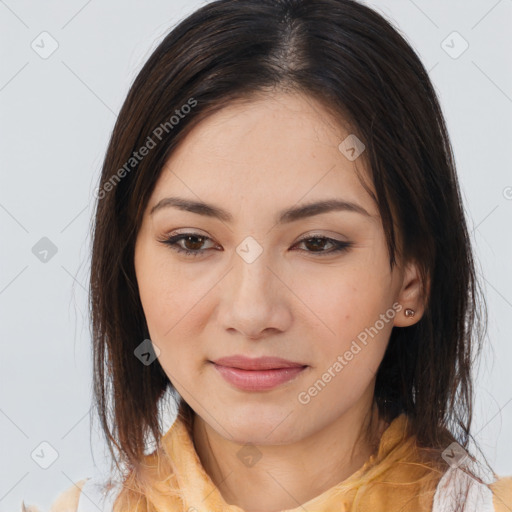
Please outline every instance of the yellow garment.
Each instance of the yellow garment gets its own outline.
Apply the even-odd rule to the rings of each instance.
[[[431,511],[436,487],[448,466],[442,460],[437,468],[427,463],[416,446],[414,436],[406,436],[407,417],[403,414],[394,419],[382,435],[377,453],[371,456],[363,466],[348,478],[307,502],[282,512],[388,512],[392,511],[409,512]],[[115,512],[244,512],[240,507],[227,504],[209,476],[205,471],[194,448],[193,441],[185,425],[179,417],[163,437],[158,450],[145,457],[144,466],[147,471],[148,483],[146,487],[131,474],[126,480],[114,506]],[[512,477],[500,479],[491,485],[495,512],[512,512]],[[81,487],[86,480],[82,480],[61,494],[49,512],[75,512]],[[33,509],[27,508],[31,512],[38,512]]]

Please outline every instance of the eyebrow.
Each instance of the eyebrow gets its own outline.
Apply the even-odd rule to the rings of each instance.
[[[282,211],[276,216],[276,224],[283,224],[290,223],[305,218],[333,211],[347,211],[359,213],[365,216],[372,217],[362,206],[356,203],[338,199],[328,199],[308,203],[304,205],[291,207]],[[227,222],[233,222],[233,217],[229,212],[218,206],[202,202],[176,197],[168,197],[161,200],[151,208],[150,215],[152,215],[159,210],[166,208],[171,207],[205,216],[215,218]]]

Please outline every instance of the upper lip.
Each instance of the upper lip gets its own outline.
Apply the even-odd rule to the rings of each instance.
[[[292,361],[277,357],[267,357],[251,358],[241,355],[233,355],[235,356],[224,357],[211,361],[218,365],[225,366],[247,370],[262,370],[284,368],[307,366],[302,363]]]

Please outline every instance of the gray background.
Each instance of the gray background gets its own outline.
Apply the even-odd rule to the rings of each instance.
[[[106,453],[95,420],[90,437],[91,361],[87,300],[87,284],[93,195],[106,146],[117,114],[134,77],[151,52],[172,26],[205,2],[176,0],[144,2],[84,0],[35,2],[8,0],[0,2],[1,63],[0,80],[2,185],[0,191],[1,260],[0,277],[0,329],[2,340],[0,414],[1,443],[0,511],[21,510],[21,500],[47,509],[58,493],[76,481],[106,470]],[[475,435],[491,464],[499,474],[512,474],[512,348],[509,321],[512,315],[511,231],[512,203],[511,143],[512,139],[512,78],[510,56],[512,45],[512,0],[429,0],[385,0],[366,3],[390,18],[418,52],[438,91],[452,139],[472,235],[489,306],[489,336],[476,386]],[[33,249],[46,236],[58,251],[45,255]],[[58,453],[58,458],[46,470],[38,465],[51,462],[52,451],[42,443],[46,440]],[[53,39],[59,46],[47,59],[40,54],[52,50]],[[457,31],[469,45],[463,54],[464,41],[452,32]]]

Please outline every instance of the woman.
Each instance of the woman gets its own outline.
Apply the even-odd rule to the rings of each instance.
[[[106,511],[370,511],[512,510],[512,478],[499,478],[470,451],[473,393],[470,366],[480,351],[483,327],[478,283],[449,138],[436,94],[420,59],[397,31],[376,12],[352,0],[218,0],[202,7],[173,29],[151,56],[136,79],[121,110],[106,155],[99,188],[92,258],[91,293],[97,407],[118,474],[102,494],[101,482],[83,479],[61,495],[51,510],[84,510],[104,498]],[[169,429],[161,429],[159,408],[170,392],[179,400],[179,416]]]

